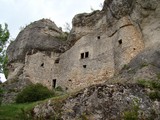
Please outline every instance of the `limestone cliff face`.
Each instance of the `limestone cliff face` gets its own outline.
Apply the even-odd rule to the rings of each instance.
[[[34,82],[32,83],[36,83],[36,81],[40,82],[43,79],[47,84],[48,82],[48,78],[50,81],[51,71],[50,73],[53,61],[52,63],[52,58],[55,54],[59,54],[63,52],[64,52],[64,40],[59,38],[61,37],[59,36],[65,37],[65,35],[55,24],[55,23],[47,19],[43,19],[32,23],[22,30],[17,37],[15,41],[10,44],[7,50],[7,53],[9,61],[8,67],[9,69],[9,73],[8,80],[28,80]],[[40,80],[37,78],[41,78]],[[41,82],[41,83],[45,84],[42,82]]]
[[[46,19],[42,19],[42,20],[34,22],[29,25],[20,32],[15,41],[10,44],[7,50],[7,53],[9,58],[9,62],[13,62],[17,60],[19,61],[23,61],[24,63],[25,55],[28,54],[33,54],[30,52],[37,52],[32,50],[46,51],[50,51],[61,52],[60,47],[62,43],[63,42],[59,40],[55,37],[62,34],[62,31],[56,26],[54,22],[51,21]]]
[[[146,51],[150,55],[156,52],[159,44],[160,12],[160,0],[105,0],[103,8],[101,11],[95,11],[91,13],[85,13],[76,15],[72,20],[73,27],[66,42],[62,41],[59,36],[64,34],[54,23],[48,20],[41,20],[33,23],[28,26],[22,31],[20,33],[15,41],[8,48],[7,52],[9,59],[9,69],[10,71],[8,80],[15,79],[25,79],[35,83],[39,82],[50,88],[60,86],[67,91],[75,91],[91,85],[101,83],[117,74],[124,66],[136,58],[139,60],[139,56]],[[151,61],[150,57],[143,57],[143,59],[147,59]]]

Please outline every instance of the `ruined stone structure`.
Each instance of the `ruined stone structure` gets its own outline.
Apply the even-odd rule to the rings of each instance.
[[[117,73],[136,56],[142,51],[147,48],[159,43],[158,39],[160,38],[158,32],[153,32],[154,29],[159,29],[160,25],[160,20],[159,7],[159,0],[152,0],[148,1],[144,0],[105,0],[103,9],[100,11],[95,11],[89,14],[85,13],[76,15],[73,19],[72,23],[73,27],[66,41],[64,41],[66,34],[52,22],[49,20],[43,19],[32,23],[19,33],[18,37],[16,39],[8,48],[7,52],[9,60],[8,69],[9,67],[9,72],[8,81],[19,79],[28,80],[34,83],[41,83],[49,88],[60,86],[67,91],[73,91],[78,90],[93,84],[101,83],[105,80],[112,77]],[[158,19],[152,19],[153,17]]]

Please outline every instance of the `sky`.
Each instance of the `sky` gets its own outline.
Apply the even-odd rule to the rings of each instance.
[[[20,27],[23,27],[33,22],[43,18],[47,18],[50,19],[55,22],[58,27],[64,27],[64,26],[66,22],[71,24],[72,19],[76,14],[86,12],[91,12],[91,8],[95,9],[101,9],[100,4],[103,3],[104,0],[0,0],[0,24],[5,23],[7,23],[9,27],[9,30],[11,34],[10,38],[16,38],[16,37],[20,30]]]
[[[10,39],[15,39],[19,32],[21,27],[24,27],[32,22],[39,20],[43,18],[47,18],[50,19],[55,22],[55,24],[59,27],[60,27],[64,28],[66,23],[67,23],[71,24],[72,18],[77,14],[86,12],[87,13],[91,12],[91,8],[95,9],[93,10],[101,9],[101,3],[102,5],[104,0],[0,0],[0,24],[8,23],[8,28],[10,32]],[[0,74],[0,77],[2,81],[5,81],[3,74]]]

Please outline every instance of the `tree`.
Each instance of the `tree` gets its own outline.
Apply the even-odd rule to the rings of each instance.
[[[67,21],[64,26],[65,32],[70,33],[71,29],[71,26]]]
[[[7,72],[5,71],[7,70],[6,67],[8,59],[6,55],[6,46],[7,48],[6,44],[7,45],[10,33],[9,32],[7,23],[6,25],[5,23],[4,28],[0,23],[0,73],[4,73],[6,77],[7,73],[6,75]]]

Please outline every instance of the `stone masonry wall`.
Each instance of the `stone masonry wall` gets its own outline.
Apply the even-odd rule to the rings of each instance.
[[[52,76],[53,72],[52,67],[54,63],[54,62],[59,54],[53,53],[49,54],[51,55],[49,56],[43,52],[38,52],[35,54],[31,55],[27,55],[25,59],[25,65],[23,74],[24,76],[23,80],[24,79],[30,80],[32,83],[36,84],[34,83],[40,83],[48,87],[48,88],[52,88],[51,84]]]

